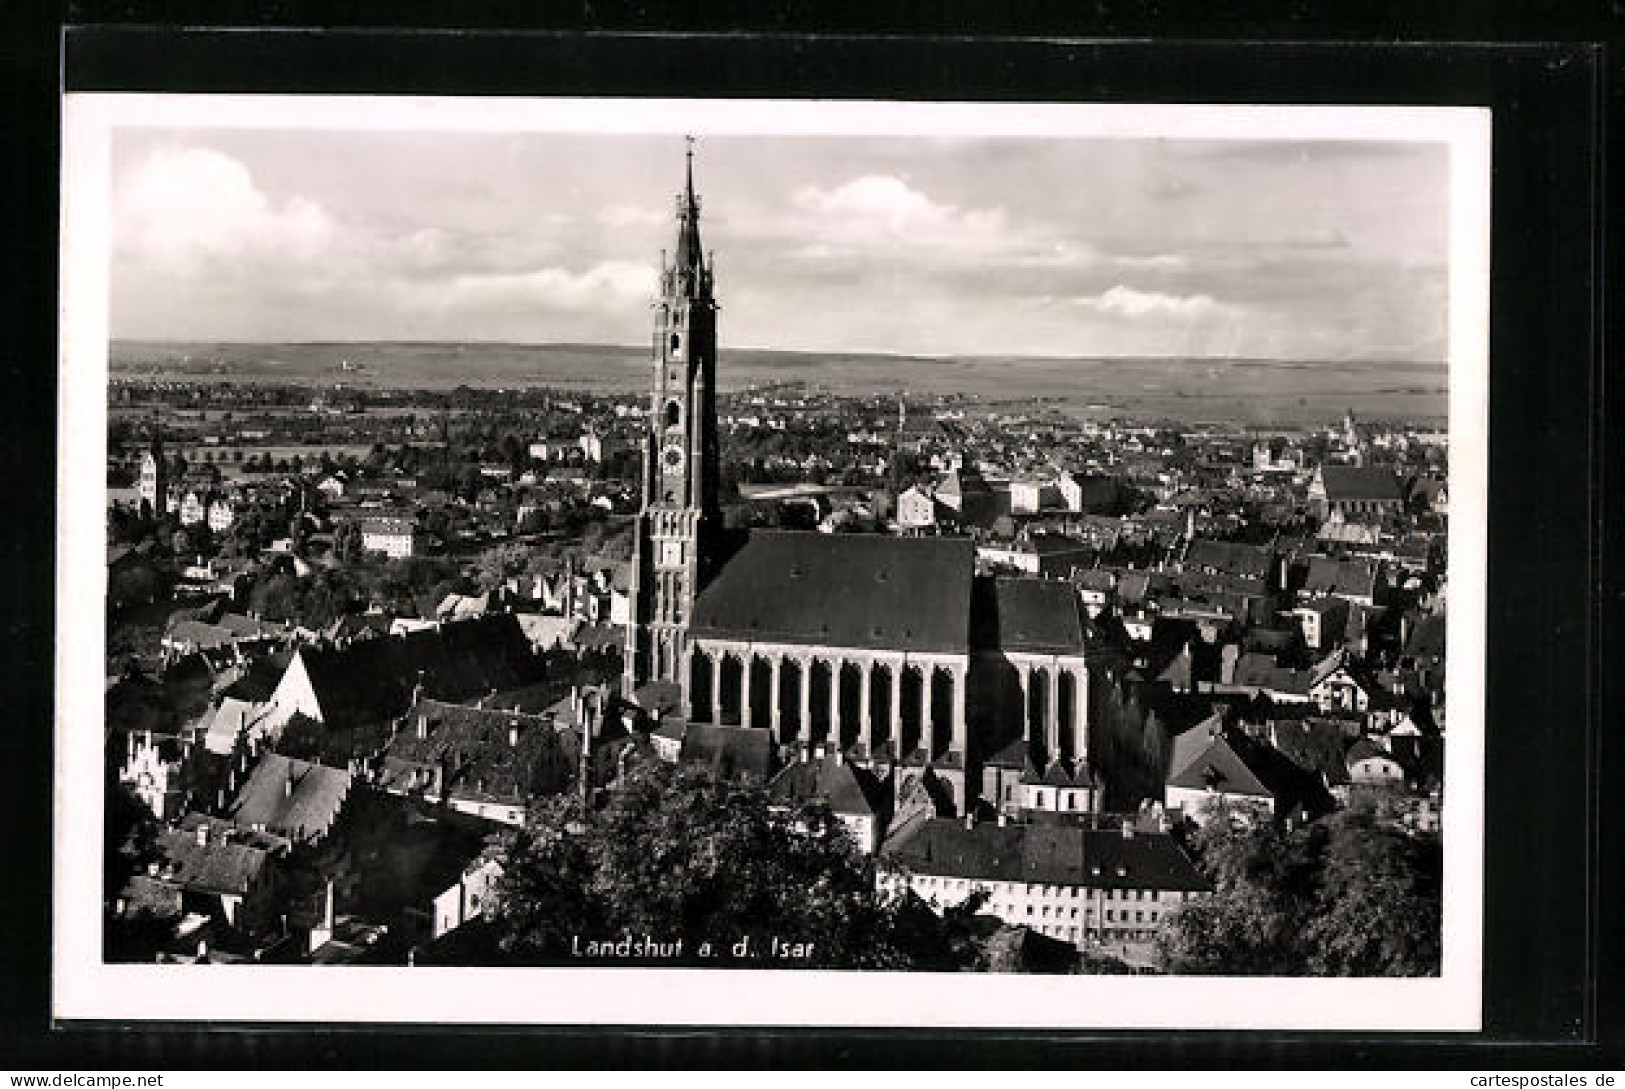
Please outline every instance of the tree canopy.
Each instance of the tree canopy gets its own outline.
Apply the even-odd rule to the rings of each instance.
[[[659,943],[683,943],[670,962],[719,966],[952,970],[972,964],[976,955],[969,921],[976,907],[939,916],[914,900],[877,890],[875,860],[856,850],[826,806],[775,808],[761,788],[726,783],[699,769],[681,770],[651,761],[631,769],[603,806],[585,817],[575,795],[557,797],[534,807],[530,821],[509,846],[496,914],[506,950],[520,959],[566,960],[577,943],[646,935]],[[808,955],[778,962],[768,957],[774,941],[805,946]],[[746,958],[735,957],[735,948],[749,948]]]
[[[1290,830],[1264,820],[1234,824],[1217,808],[1191,842],[1201,867],[1214,884],[1213,896],[1184,904],[1165,926],[1159,943],[1164,967],[1179,973],[1242,975],[1413,976],[1438,974],[1441,966],[1440,903],[1442,857],[1437,836],[1411,835],[1379,822],[1371,808],[1362,804]]]

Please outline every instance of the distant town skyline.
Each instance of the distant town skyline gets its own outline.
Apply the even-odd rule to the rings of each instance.
[[[716,254],[722,347],[916,355],[1171,356],[1438,362],[1446,357],[1449,151],[1445,144],[1377,141],[942,137],[708,136],[697,143],[702,242]],[[682,184],[682,136],[428,133],[144,128],[118,130],[112,156],[111,335],[121,339],[297,342],[399,340],[636,344],[647,338],[658,256],[674,239],[673,196]]]

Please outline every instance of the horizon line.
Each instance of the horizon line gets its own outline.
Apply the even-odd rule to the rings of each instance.
[[[1039,353],[939,353],[908,351],[825,348],[781,348],[743,345],[717,349],[719,357],[728,352],[764,352],[795,355],[867,356],[902,359],[944,360],[982,360],[1021,359],[1051,361],[1161,361],[1182,360],[1202,362],[1272,363],[1307,365],[1364,363],[1448,367],[1449,359],[1357,357],[1308,357],[1182,354],[1062,355]],[[364,339],[263,340],[208,338],[168,338],[109,336],[108,344],[205,344],[260,347],[287,346],[295,347],[389,345],[416,345],[527,348],[593,348],[643,353],[648,345],[584,341],[517,341],[511,340],[382,338]]]

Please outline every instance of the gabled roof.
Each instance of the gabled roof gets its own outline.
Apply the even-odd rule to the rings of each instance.
[[[1365,688],[1364,682],[1357,678],[1349,667],[1347,654],[1342,648],[1338,648],[1324,658],[1314,664],[1309,671],[1309,685],[1311,689],[1342,669]]]
[[[937,496],[959,497],[970,495],[992,495],[992,490],[983,476],[975,469],[959,468],[948,472],[936,488]]]
[[[397,717],[409,707],[421,673],[424,695],[454,701],[522,687],[542,679],[542,665],[512,614],[497,614],[400,635],[355,642],[342,648],[301,647],[297,653],[321,708],[323,721],[331,727],[363,725]]]
[[[1306,593],[1323,593],[1363,597],[1370,597],[1374,595],[1377,570],[1376,565],[1368,561],[1354,559],[1340,560],[1322,556],[1311,556],[1303,588]]]
[[[1021,781],[1025,784],[1065,788],[1098,788],[1099,781],[1090,765],[1084,762],[1070,762],[1057,758],[1051,760],[1046,768],[1040,773],[1036,767],[1029,766]]]
[[[520,803],[536,794],[552,794],[566,790],[574,777],[579,748],[574,734],[562,734],[548,717],[422,699],[408,711],[405,724],[385,749],[382,786],[409,790],[413,770],[441,768],[453,797]]]
[[[352,777],[345,771],[268,752],[262,757],[230,808],[232,823],[244,828],[258,826],[296,840],[303,840],[325,832],[333,824],[349,793]]]
[[[1406,641],[1404,652],[1405,656],[1413,658],[1425,657],[1444,658],[1446,643],[1446,613],[1440,612],[1435,614],[1424,616],[1417,620]]]
[[[1184,569],[1212,569],[1221,574],[1257,579],[1267,579],[1272,568],[1273,556],[1268,546],[1198,539],[1191,542],[1182,562]]]
[[[1329,787],[1346,784],[1348,779],[1345,755],[1348,743],[1342,724],[1336,720],[1306,717],[1301,719],[1272,721],[1269,726],[1269,737],[1272,745],[1287,759],[1306,772],[1322,776]]]
[[[243,894],[267,864],[271,854],[265,847],[230,841],[211,831],[207,843],[199,844],[195,830],[175,829],[159,833],[156,846],[164,864],[161,875],[165,880],[186,888],[213,894]]]
[[[1383,759],[1397,764],[1401,763],[1393,754],[1370,739],[1362,737],[1351,745],[1346,755],[1346,762],[1349,768],[1362,761],[1374,758]]]
[[[837,755],[824,758],[792,762],[779,772],[769,784],[769,791],[774,800],[795,804],[824,801],[835,814],[871,817],[880,811],[882,786],[869,770],[852,764]]]
[[[1292,669],[1278,665],[1274,657],[1266,653],[1250,652],[1244,654],[1238,659],[1232,679],[1233,685],[1289,695],[1307,696],[1311,685],[1311,675],[1309,671]]]
[[[1385,501],[1397,503],[1402,500],[1398,479],[1388,470],[1376,467],[1325,465],[1319,471],[1328,502],[1367,501]]]
[[[1174,776],[1183,772],[1203,754],[1217,737],[1222,736],[1224,723],[1222,711],[1215,709],[1208,717],[1172,739],[1171,751],[1167,767],[1169,776]]]
[[[690,626],[691,636],[843,647],[963,653],[967,649],[974,550],[971,540],[954,538],[900,538],[877,535],[773,531],[756,531],[698,596]]]
[[[1276,792],[1266,785],[1225,736],[1215,738],[1179,772],[1170,776],[1167,786],[1196,790],[1208,790],[1221,794],[1265,798],[1274,798]]]
[[[1082,654],[1084,650],[1083,614],[1077,592],[1070,582],[1012,578],[977,578],[974,583],[971,614],[971,643],[979,649],[1056,654]]]
[[[1005,825],[983,822],[968,828],[958,819],[938,818],[922,822],[911,835],[889,844],[888,855],[910,872],[985,881],[1202,892],[1211,886],[1170,836],[1159,834],[1122,835],[1119,831],[1090,829],[1058,824]]]

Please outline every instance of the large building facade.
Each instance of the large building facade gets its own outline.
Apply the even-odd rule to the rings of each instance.
[[[652,349],[652,393],[644,438],[641,510],[636,520],[630,611],[624,660],[623,692],[633,698],[649,684],[663,685],[689,722],[768,730],[780,751],[819,749],[883,771],[899,769],[898,784],[930,771],[956,809],[973,800],[979,757],[1018,748],[1035,775],[1065,767],[1067,779],[1088,777],[1088,681],[1081,602],[1069,583],[977,577],[975,543],[966,538],[723,530],[719,505],[720,455],[716,425],[717,309],[712,264],[701,248],[691,151],[686,182],[677,200],[678,245],[670,263],[663,259]]]

